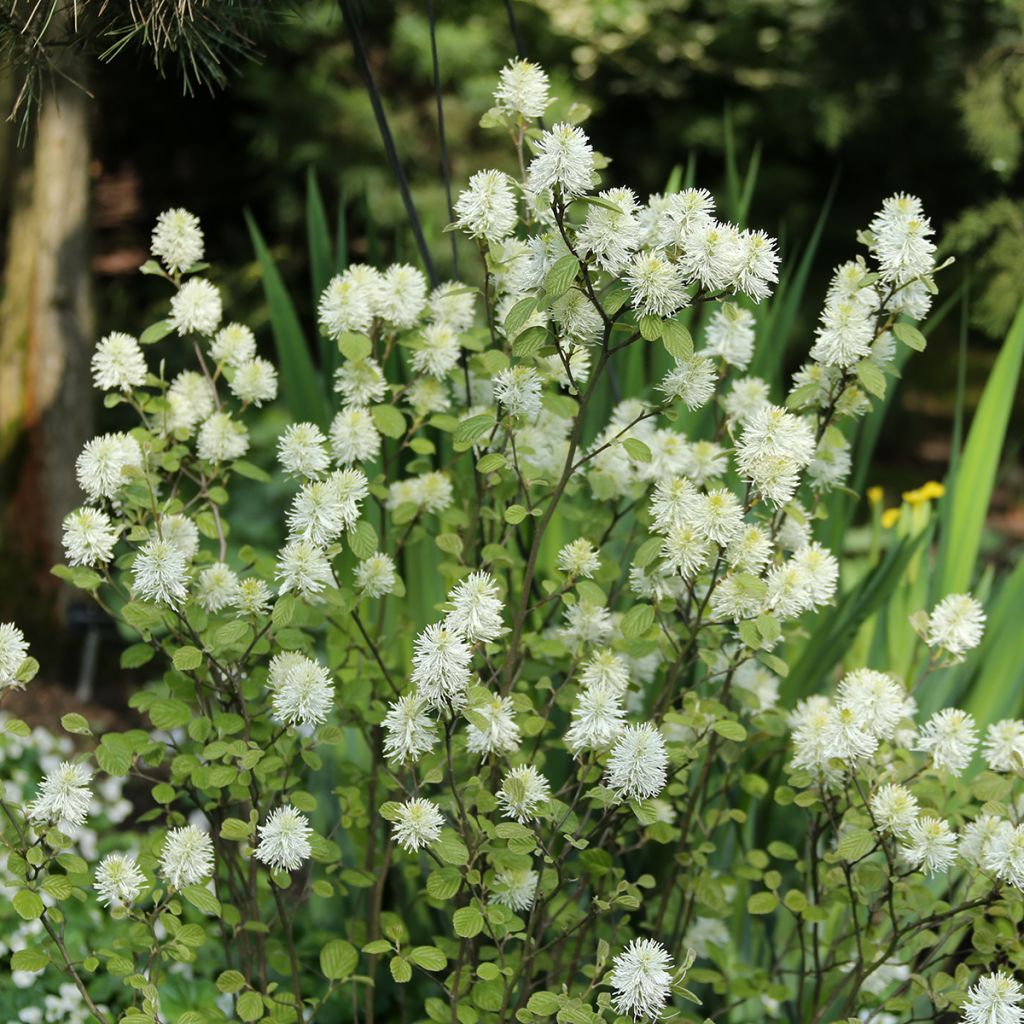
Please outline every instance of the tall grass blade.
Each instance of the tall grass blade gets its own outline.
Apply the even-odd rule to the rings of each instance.
[[[316,309],[321,295],[331,279],[334,263],[329,227],[322,197],[313,168],[307,170],[306,221],[312,300],[312,308]],[[320,341],[321,366],[323,370],[325,381],[330,382],[337,363],[337,346],[333,341],[321,336]]]

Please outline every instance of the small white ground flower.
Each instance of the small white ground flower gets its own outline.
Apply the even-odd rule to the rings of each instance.
[[[610,746],[622,732],[625,714],[621,701],[622,690],[605,682],[600,682],[584,688],[579,693],[572,713],[570,726],[565,735],[565,742],[575,756],[585,750],[603,750]]]
[[[13,623],[8,622],[0,624],[0,691],[8,687],[19,686],[16,677],[18,671],[28,654],[29,646],[25,640],[23,632]]]
[[[213,843],[207,831],[192,824],[169,830],[164,842],[159,861],[162,875],[172,887],[178,890],[203,883],[212,873],[214,865]]]
[[[495,105],[504,114],[529,120],[542,117],[549,103],[549,86],[547,73],[539,66],[527,60],[511,59],[499,73],[498,85],[494,93]]]
[[[1019,889],[1024,890],[1024,824],[1014,825],[1004,820],[994,830],[981,856],[981,865],[985,870],[994,874],[1002,881],[1009,883]]]
[[[275,577],[279,582],[279,593],[295,592],[307,600],[321,593],[325,587],[333,586],[334,578],[330,563],[320,548],[305,539],[299,538],[290,541],[281,549],[278,555]]]
[[[134,591],[143,599],[176,606],[181,604],[187,597],[188,561],[180,548],[171,541],[155,538],[146,543],[138,552],[132,565]]]
[[[601,562],[599,554],[594,548],[592,543],[587,538],[579,538],[564,546],[559,552],[557,559],[557,568],[572,578],[583,578],[590,579],[599,570]]]
[[[290,425],[280,437],[277,444],[278,459],[282,466],[288,473],[315,480],[329,468],[330,460],[326,447],[326,438],[320,429],[315,424],[307,422],[298,422]]]
[[[714,392],[716,377],[713,361],[705,356],[697,355],[685,360],[677,360],[675,366],[663,378],[657,388],[671,399],[679,399],[692,411],[706,404]]]
[[[497,170],[483,170],[472,175],[466,189],[460,193],[455,204],[456,224],[471,237],[498,243],[510,235],[518,222],[517,200],[509,175]]]
[[[400,763],[408,761],[414,762],[433,748],[437,740],[436,722],[426,713],[424,702],[418,694],[407,694],[390,703],[382,724],[385,731],[384,752],[388,760]]]
[[[445,627],[461,635],[469,642],[490,642],[497,638],[503,630],[502,612],[504,608],[495,579],[489,572],[480,571],[472,573],[454,587],[447,598],[452,608],[445,619]]]
[[[413,853],[436,842],[440,836],[444,823],[443,815],[435,803],[427,799],[416,798],[398,806],[397,815],[392,827],[395,840],[400,847],[409,852]]]
[[[197,583],[197,602],[208,612],[215,613],[235,604],[238,596],[239,580],[237,574],[223,562],[218,562],[200,571]]]
[[[47,773],[38,788],[36,797],[28,808],[29,817],[34,823],[53,823],[63,832],[73,832],[86,821],[92,799],[92,793],[89,787],[91,773],[85,765],[64,761]]]
[[[335,458],[340,465],[346,466],[356,462],[373,461],[380,453],[381,439],[372,415],[366,408],[355,406],[343,409],[336,414],[330,428],[331,447]]]
[[[623,276],[623,280],[629,288],[634,306],[642,314],[667,317],[688,304],[689,298],[679,266],[662,253],[654,251],[642,251],[632,258]]]
[[[978,646],[982,638],[986,616],[980,604],[970,594],[949,594],[929,614],[927,642],[932,647],[945,650],[955,655],[961,655]]]
[[[904,836],[904,841],[900,848],[900,854],[906,862],[930,875],[947,871],[956,858],[956,848],[957,838],[945,820],[933,817],[921,816],[909,825]]]
[[[136,901],[147,886],[146,877],[139,868],[134,857],[123,853],[112,853],[103,858],[96,869],[94,886],[100,902],[107,906],[127,907]]]
[[[967,998],[962,1006],[963,1020],[964,1024],[1020,1024],[1024,1019],[1024,1009],[1021,1005],[1024,1000],[1024,989],[1011,975],[1000,971],[982,976],[968,991]]]
[[[263,579],[250,578],[239,581],[233,605],[244,614],[254,616],[264,615],[268,612],[272,595],[269,587]]]
[[[393,592],[397,581],[397,575],[394,563],[390,556],[382,553],[375,553],[368,558],[359,562],[355,570],[355,580],[357,589],[363,594],[374,599],[382,597]]]
[[[897,784],[886,784],[881,786],[871,798],[869,806],[874,820],[880,830],[902,837],[918,817],[919,811],[918,801],[907,787]]]
[[[605,780],[606,784],[620,799],[643,800],[657,796],[665,786],[667,779],[668,756],[661,733],[649,722],[639,725],[627,726],[616,741],[608,758]]]
[[[387,382],[377,361],[368,356],[361,359],[345,361],[335,372],[334,381],[334,390],[341,395],[346,405],[353,406],[366,406],[382,400],[387,394]]]
[[[234,396],[244,403],[260,407],[263,403],[272,401],[276,398],[278,389],[277,369],[266,359],[256,357],[237,366],[230,380],[229,389]]]
[[[185,282],[171,300],[169,319],[175,331],[181,334],[192,334],[213,335],[221,321],[223,310],[220,292],[211,282],[201,278],[192,278]]]
[[[470,668],[471,653],[466,640],[459,634],[442,623],[436,623],[426,627],[415,639],[411,678],[422,700],[430,707],[439,710],[445,707],[459,709],[464,705],[471,675]]]
[[[990,725],[983,746],[983,756],[988,766],[992,771],[1001,772],[1024,771],[1024,721],[1013,719],[1006,719]]]
[[[534,195],[539,195],[549,189],[557,186],[565,197],[580,196],[591,189],[594,178],[594,154],[586,135],[581,129],[566,123],[559,123],[543,133],[536,145],[536,155],[529,166],[527,176],[527,188]]]
[[[214,414],[204,422],[198,433],[197,442],[197,453],[201,459],[213,463],[225,462],[241,458],[248,451],[250,442],[248,433],[244,425],[232,419],[228,413],[221,412]]]
[[[536,817],[538,812],[550,799],[550,786],[548,780],[532,765],[521,765],[510,770],[503,779],[497,797],[504,817],[512,818],[522,824]]]
[[[130,478],[133,471],[142,467],[142,453],[139,444],[131,435],[123,433],[109,433],[94,438],[86,443],[76,461],[76,475],[79,485],[92,501],[96,501],[102,498],[112,498]]]
[[[91,360],[91,367],[95,386],[103,391],[118,390],[127,392],[144,384],[147,376],[147,369],[144,356],[137,340],[132,336],[122,332],[114,332],[104,337],[98,344]]]
[[[185,270],[203,259],[204,251],[204,237],[198,217],[183,208],[174,208],[162,212],[158,217],[152,233],[150,250],[153,256],[159,259],[170,273],[177,273]]]
[[[484,756],[508,754],[518,749],[520,744],[520,732],[515,720],[513,703],[510,698],[492,694],[488,699],[472,707],[473,717],[467,729],[467,749],[472,753]]]
[[[198,551],[200,542],[198,528],[193,520],[184,514],[176,513],[163,516],[160,520],[160,536],[178,548],[187,560],[191,560]]]
[[[312,850],[309,838],[313,831],[307,818],[292,807],[286,806],[271,811],[265,823],[258,827],[259,842],[254,852],[255,857],[273,870],[290,871],[298,870],[311,855]]]
[[[495,871],[490,901],[516,911],[525,911],[531,908],[536,894],[539,876],[537,872],[528,868],[506,868]]]
[[[251,328],[238,322],[232,322],[219,329],[210,342],[210,354],[217,363],[233,367],[240,367],[256,358],[256,340]]]
[[[542,382],[536,371],[531,367],[518,365],[501,370],[494,378],[492,388],[495,401],[501,403],[509,414],[523,416],[528,419],[534,419],[541,411],[541,398]]]
[[[65,555],[70,565],[99,567],[108,564],[113,556],[113,551],[118,539],[118,532],[106,512],[86,506],[69,513],[63,521],[63,544]]]
[[[309,658],[294,652],[287,652],[274,657],[271,662],[269,676],[273,692],[272,703],[274,713],[277,719],[286,725],[319,725],[325,721],[333,705],[334,691],[329,671],[326,667]]]
[[[977,744],[976,723],[970,714],[955,708],[946,708],[934,714],[921,729],[917,748],[930,753],[935,768],[959,775],[969,764]]]
[[[637,1021],[647,1018],[654,1020],[659,1018],[671,993],[673,961],[667,949],[658,941],[651,939],[635,939],[612,961],[612,969],[609,979],[613,992],[613,1005],[617,1013],[631,1016]]]

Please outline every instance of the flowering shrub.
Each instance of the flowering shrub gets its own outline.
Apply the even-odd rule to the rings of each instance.
[[[897,345],[923,348],[918,322],[935,294],[933,230],[914,196],[889,197],[859,238],[863,252],[835,270],[810,353],[785,397],[748,374],[757,341],[753,311],[778,280],[775,239],[717,220],[712,195],[696,187],[640,202],[628,187],[598,188],[603,162],[577,124],[536,125],[549,105],[544,72],[521,61],[504,69],[487,122],[509,133],[522,172],[479,171],[457,200],[455,226],[477,242],[484,269],[482,290],[451,282],[432,289],[413,266],[349,266],[319,299],[318,323],[344,356],[333,382],[339,406],[329,422],[291,422],[276,440],[276,464],[291,486],[284,544],[272,555],[232,541],[233,488],[272,480],[245,424],[253,408],[275,401],[279,378],[246,326],[226,322],[197,219],[182,209],[160,216],[145,269],[170,285],[168,317],[140,334],[104,337],[92,360],[96,385],[138,425],[88,442],[77,465],[87,503],[66,518],[64,576],[136,634],[123,664],[157,670],[131,703],[149,727],[94,737],[82,716],[65,715],[64,728],[87,739],[27,794],[7,789],[2,833],[13,908],[34,934],[11,958],[14,971],[60,975],[99,1021],[343,1020],[538,1021],[653,1020],[679,1012],[727,1019],[900,1020],[957,1007],[967,1022],[1019,1022],[1024,841],[1019,786],[1024,764],[1024,722],[993,724],[981,745],[986,771],[970,771],[980,736],[970,714],[948,708],[920,723],[905,680],[878,667],[853,667],[790,710],[778,705],[790,644],[815,629],[816,611],[836,600],[839,564],[813,536],[824,495],[843,485],[851,466],[849,427],[884,393]],[[916,630],[937,673],[979,644],[986,616],[971,595],[955,594],[892,629]],[[84,841],[97,785],[128,776],[145,786],[131,830]],[[665,365],[596,423],[596,396],[634,345]],[[0,631],[0,686],[26,685],[35,670],[18,629]],[[169,381],[149,349],[167,337],[168,354],[195,360]],[[108,918],[100,943],[65,925],[84,911]],[[168,1010],[170,980],[187,975],[195,997]],[[438,588],[440,599],[424,620],[409,596]],[[699,347],[686,325],[707,306]]]

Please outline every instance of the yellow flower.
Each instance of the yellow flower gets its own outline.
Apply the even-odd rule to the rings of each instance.
[[[873,504],[879,504],[883,502],[884,498],[884,488],[876,485],[869,488],[866,493],[868,500]]]
[[[898,521],[900,514],[900,508],[894,507],[885,510],[882,514],[881,519],[881,524],[883,528],[888,529],[892,528]]]

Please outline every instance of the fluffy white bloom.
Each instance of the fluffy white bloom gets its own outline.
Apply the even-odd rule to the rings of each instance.
[[[503,405],[509,414],[523,416],[529,420],[540,414],[542,381],[534,368],[521,365],[517,365],[505,369],[496,374],[493,380],[492,388],[494,399]]]
[[[197,438],[197,453],[202,460],[214,463],[229,461],[240,458],[248,451],[250,442],[248,432],[243,424],[233,419],[227,412],[217,412],[205,421],[199,431]]]
[[[598,682],[580,689],[572,714],[570,726],[565,735],[565,742],[574,755],[588,749],[601,750],[607,748],[617,739],[623,729],[625,713],[620,699],[625,686],[618,687],[605,682]]]
[[[888,674],[861,667],[848,673],[839,684],[837,691],[837,704],[851,710],[859,726],[879,739],[889,739],[893,737],[900,722],[905,716],[907,692],[898,681]]]
[[[595,644],[605,642],[612,632],[611,615],[607,608],[599,604],[584,599],[566,607],[564,614],[565,624],[560,631],[562,636],[578,645],[583,644]]]
[[[603,322],[600,315],[587,295],[574,287],[568,291],[554,303],[551,309],[552,316],[561,329],[561,333],[579,345],[588,345],[594,343],[600,337],[603,327]],[[573,366],[574,377],[579,378]]]
[[[500,242],[511,234],[518,221],[517,203],[511,180],[504,172],[496,170],[483,170],[472,175],[466,189],[461,192],[455,203],[456,224],[471,237],[493,242]]]
[[[787,504],[792,498],[799,482],[799,472],[813,460],[816,449],[814,433],[809,423],[771,404],[760,407],[749,419],[737,445],[737,464],[741,473],[754,484],[763,495],[777,507]]]
[[[265,823],[258,827],[259,842],[254,852],[256,858],[274,870],[285,871],[296,871],[311,856],[312,850],[309,838],[313,831],[307,818],[292,807],[287,806],[271,810]]]
[[[415,325],[426,303],[427,287],[426,279],[420,271],[408,264],[393,264],[381,276],[381,284],[378,299],[378,316],[396,329],[406,329]]]
[[[349,267],[341,274],[334,276],[321,294],[318,306],[318,322],[323,333],[329,338],[337,339],[346,333],[367,334],[371,328],[377,309],[381,292],[380,273],[374,268],[359,265]]]
[[[121,853],[112,853],[104,857],[96,868],[94,886],[100,902],[107,906],[130,906],[141,894],[147,886],[146,879],[133,856]]]
[[[637,215],[639,208],[636,195],[629,188],[613,188],[599,192],[598,197],[602,202],[611,205],[588,205],[585,222],[577,231],[577,243],[581,249],[592,254],[598,266],[611,274],[618,274],[624,268],[633,252],[639,247],[641,230]]]
[[[511,59],[499,73],[498,85],[494,93],[495,105],[504,114],[529,120],[542,117],[549,103],[549,89],[548,76],[541,67],[527,60]]]
[[[811,350],[812,359],[830,366],[846,368],[869,355],[875,334],[875,317],[857,301],[840,299],[827,303],[820,317],[820,324],[816,331],[816,340]]]
[[[562,547],[557,556],[557,566],[559,570],[574,578],[592,578],[595,572],[599,570],[601,562],[599,554],[587,538],[578,538]]]
[[[411,678],[421,699],[431,708],[440,709],[449,706],[457,710],[464,705],[471,675],[470,666],[471,654],[469,646],[463,637],[443,623],[435,623],[426,627],[415,639]]]
[[[730,303],[725,303],[710,317],[705,333],[705,345],[704,354],[722,358],[728,364],[743,371],[748,367],[753,357],[755,337],[753,314],[748,310]]]
[[[760,377],[743,377],[733,381],[729,391],[722,400],[726,415],[731,422],[743,425],[763,406],[770,404],[770,390],[768,384]]]
[[[63,521],[63,536],[62,540],[66,558],[71,566],[103,566],[110,562],[119,532],[105,512],[87,505],[68,514]]]
[[[177,606],[186,600],[189,562],[181,548],[169,540],[154,538],[144,544],[137,554],[132,567],[133,579],[133,590],[143,599]]]
[[[977,744],[976,723],[970,714],[955,708],[946,708],[934,714],[921,729],[918,741],[918,748],[931,754],[932,762],[937,769],[959,775],[969,764]]]
[[[193,371],[184,371],[175,377],[166,393],[167,407],[164,428],[168,431],[192,431],[195,426],[213,414],[216,406],[214,391],[209,381],[200,373]]]
[[[197,583],[197,602],[208,612],[215,613],[227,607],[234,605],[237,599],[239,584],[238,575],[223,562],[218,562],[200,571]]]
[[[490,901],[517,911],[529,910],[533,903],[537,890],[539,878],[537,871],[527,868],[504,868],[495,871],[493,886],[490,897]]]
[[[356,406],[343,409],[336,414],[330,428],[330,438],[333,454],[339,464],[344,465],[376,459],[380,452],[381,439],[372,415],[366,408]]]
[[[301,537],[319,548],[325,548],[339,538],[344,531],[352,528],[358,519],[361,501],[367,492],[366,477],[359,471],[347,470],[333,475],[324,480],[306,482],[295,496],[286,517],[291,537]],[[358,474],[351,480],[347,479],[351,474]]]
[[[376,599],[393,592],[397,581],[397,576],[393,560],[388,555],[381,553],[375,553],[366,559],[359,562],[355,570],[355,581],[357,589],[368,597]]]
[[[348,360],[335,371],[334,382],[334,390],[342,396],[345,404],[349,406],[364,406],[379,402],[388,394],[387,381],[377,361],[368,356],[362,359]]]
[[[716,375],[713,361],[706,356],[696,355],[684,360],[677,360],[674,367],[664,377],[657,387],[671,399],[680,399],[692,411],[706,404],[714,392]]]
[[[273,657],[269,670],[269,681],[273,692],[272,703],[274,713],[277,719],[286,725],[319,725],[325,721],[333,705],[334,692],[329,670],[316,661],[295,652],[286,652]]]
[[[451,407],[451,398],[446,382],[427,376],[416,378],[409,384],[404,395],[404,400],[412,409],[417,418],[423,418],[433,413],[447,412]]]
[[[902,837],[916,820],[919,814],[919,803],[910,790],[904,786],[896,784],[886,784],[881,786],[871,798],[869,805],[874,821],[880,830]]]
[[[268,612],[272,594],[266,582],[258,578],[249,578],[240,581],[236,591],[233,604],[244,614],[255,616],[264,615]]]
[[[743,526],[730,543],[726,551],[726,559],[733,569],[743,572],[759,572],[769,561],[773,548],[771,538],[764,528],[756,524],[748,524]]]
[[[711,594],[711,603],[712,617],[716,620],[730,619],[736,622],[757,617],[764,605],[764,585],[762,581],[748,575],[730,573],[719,579]]]
[[[12,623],[0,623],[0,692],[5,688],[19,686],[16,676],[19,669],[27,656],[29,647],[21,630]]]
[[[334,581],[331,566],[322,550],[305,539],[299,538],[290,541],[279,551],[275,576],[279,583],[279,594],[293,591],[307,599],[322,592],[326,586],[332,586]]]
[[[882,281],[904,284],[930,272],[934,265],[935,244],[930,240],[934,232],[928,218],[924,215],[920,200],[916,197],[901,193],[886,199],[880,212],[875,215],[869,227],[874,239],[871,250],[878,260]]]
[[[1001,772],[1024,771],[1024,722],[1014,719],[1006,719],[990,725],[983,746],[983,756],[988,766],[992,771]]]
[[[397,806],[393,828],[394,838],[400,847],[412,853],[435,842],[440,836],[444,822],[444,818],[436,804],[427,799],[417,798]]]
[[[383,749],[386,757],[395,762],[417,761],[422,755],[432,750],[438,737],[434,722],[426,712],[424,702],[418,694],[407,694],[388,704],[389,709],[383,720],[385,736]]]
[[[683,277],[678,266],[663,254],[655,251],[643,251],[633,256],[622,278],[630,290],[634,307],[642,314],[666,317],[688,304],[689,298]]]
[[[684,580],[690,580],[708,564],[712,552],[704,533],[691,523],[672,523],[665,532],[665,537],[660,553],[667,570],[678,573]]]
[[[612,961],[612,970],[609,978],[613,992],[613,1005],[617,1013],[631,1016],[638,1021],[645,1018],[658,1019],[671,994],[673,963],[672,958],[666,948],[658,941],[651,939],[635,939]]]
[[[408,504],[428,512],[440,512],[449,506],[453,499],[453,490],[451,482],[446,475],[438,471],[433,471],[414,478],[397,481],[391,484],[385,507],[391,510],[398,508],[404,504]]]
[[[471,720],[467,730],[467,749],[472,753],[483,756],[508,754],[518,749],[520,742],[520,733],[514,717],[514,706],[510,698],[492,695],[481,703],[473,705],[470,714]]]
[[[504,629],[502,619],[503,603],[498,594],[497,583],[488,571],[473,572],[454,587],[447,598],[452,607],[445,620],[445,627],[471,642],[480,641],[489,642],[497,638]]]
[[[696,279],[706,289],[713,291],[724,289],[733,283],[741,267],[744,251],[740,233],[734,226],[711,220],[697,220],[684,233],[679,263],[685,277],[690,280]]]
[[[150,249],[152,255],[160,260],[168,271],[173,274],[186,270],[202,259],[204,254],[204,238],[199,219],[192,213],[182,208],[174,208],[162,212],[158,217],[152,233]]]
[[[959,851],[961,858],[967,863],[977,867],[982,867],[987,856],[993,839],[1001,832],[1006,824],[1005,820],[991,814],[982,814],[976,819],[966,824],[960,833]]]
[[[123,485],[130,479],[133,470],[139,470],[142,466],[142,452],[138,443],[131,435],[123,433],[109,433],[94,438],[87,442],[76,461],[76,477],[80,486],[92,501],[114,497]]]
[[[839,566],[834,556],[816,541],[803,547],[793,555],[791,562],[800,575],[801,585],[805,588],[810,606],[818,606],[828,603],[835,594],[839,572]]]
[[[604,685],[610,687],[621,695],[628,687],[630,680],[629,665],[623,657],[608,649],[599,651],[582,665],[580,677],[581,687],[588,688]]]
[[[778,267],[779,259],[776,240],[760,230],[739,232],[737,266],[735,270],[735,287],[755,302],[759,302],[771,293],[771,287],[778,279]]]
[[[565,197],[580,196],[591,189],[594,178],[594,154],[586,135],[581,129],[566,123],[558,123],[549,130],[544,132],[535,145],[536,155],[529,166],[527,178],[527,189],[536,196],[557,185]]]
[[[697,509],[699,492],[689,479],[677,476],[656,481],[650,504],[650,512],[655,529],[663,532],[673,526],[684,524],[691,521]]]
[[[961,1008],[964,1024],[1020,1024],[1024,1019],[1024,1009],[1020,1006],[1024,998],[1024,989],[1011,975],[1000,971],[983,975],[968,991],[967,998]]]
[[[981,856],[981,865],[985,870],[994,874],[1000,879],[1024,891],[1024,824],[1015,825],[1003,820],[992,832],[991,837]]]
[[[921,816],[909,825],[906,831],[903,844],[900,848],[900,854],[906,862],[930,875],[946,871],[955,860],[957,838],[945,820],[928,816]]]
[[[320,476],[328,467],[330,462],[326,447],[326,439],[323,433],[314,423],[300,422],[289,425],[278,441],[277,448],[279,462],[288,473],[314,479]]]
[[[220,324],[223,310],[220,292],[211,282],[201,278],[192,278],[185,282],[171,299],[169,319],[175,331],[182,334],[198,333],[205,335],[212,335]]]
[[[410,359],[411,368],[418,374],[425,374],[442,381],[457,365],[461,348],[457,334],[451,327],[445,324],[429,324],[423,330],[420,347],[413,350]]]
[[[47,773],[38,788],[36,796],[28,808],[28,815],[34,823],[54,823],[62,831],[68,834],[83,825],[87,817],[92,799],[92,794],[89,785],[91,773],[85,765],[64,761]]]
[[[460,282],[451,281],[442,283],[433,289],[428,298],[428,309],[431,322],[448,326],[457,334],[463,333],[472,327],[475,316],[476,292]]]
[[[234,396],[244,403],[260,407],[265,402],[273,401],[277,397],[278,381],[276,368],[266,359],[256,357],[237,366],[229,381],[229,389]]]
[[[826,431],[817,446],[814,460],[808,466],[807,473],[812,486],[817,491],[826,493],[844,484],[852,468],[852,462],[849,443],[839,430],[831,429]]]
[[[173,888],[179,889],[203,883],[212,874],[214,863],[213,843],[208,832],[192,824],[169,830],[164,842],[159,861],[163,876]]]
[[[238,322],[232,322],[219,329],[210,342],[210,354],[217,363],[238,368],[256,358],[256,340],[251,328]]]
[[[743,526],[743,509],[737,497],[726,488],[718,488],[696,497],[693,524],[707,539],[718,546],[725,547],[737,536]]]
[[[550,796],[550,787],[547,779],[532,765],[521,765],[510,770],[503,779],[497,795],[498,801],[504,817],[512,818],[522,824],[536,817],[539,811],[547,802]]]
[[[947,651],[955,655],[961,655],[978,646],[982,638],[986,616],[980,604],[969,594],[950,594],[941,600],[929,614],[927,641],[930,646]]]
[[[664,741],[659,731],[649,723],[625,727],[616,741],[608,758],[605,780],[606,784],[620,799],[625,798],[632,800],[647,799],[658,795],[666,784],[668,759]]]
[[[130,335],[120,332],[114,332],[104,337],[98,344],[91,360],[91,366],[95,386],[103,391],[116,390],[128,392],[133,388],[142,386],[146,382],[147,370],[145,359],[137,340]]]

